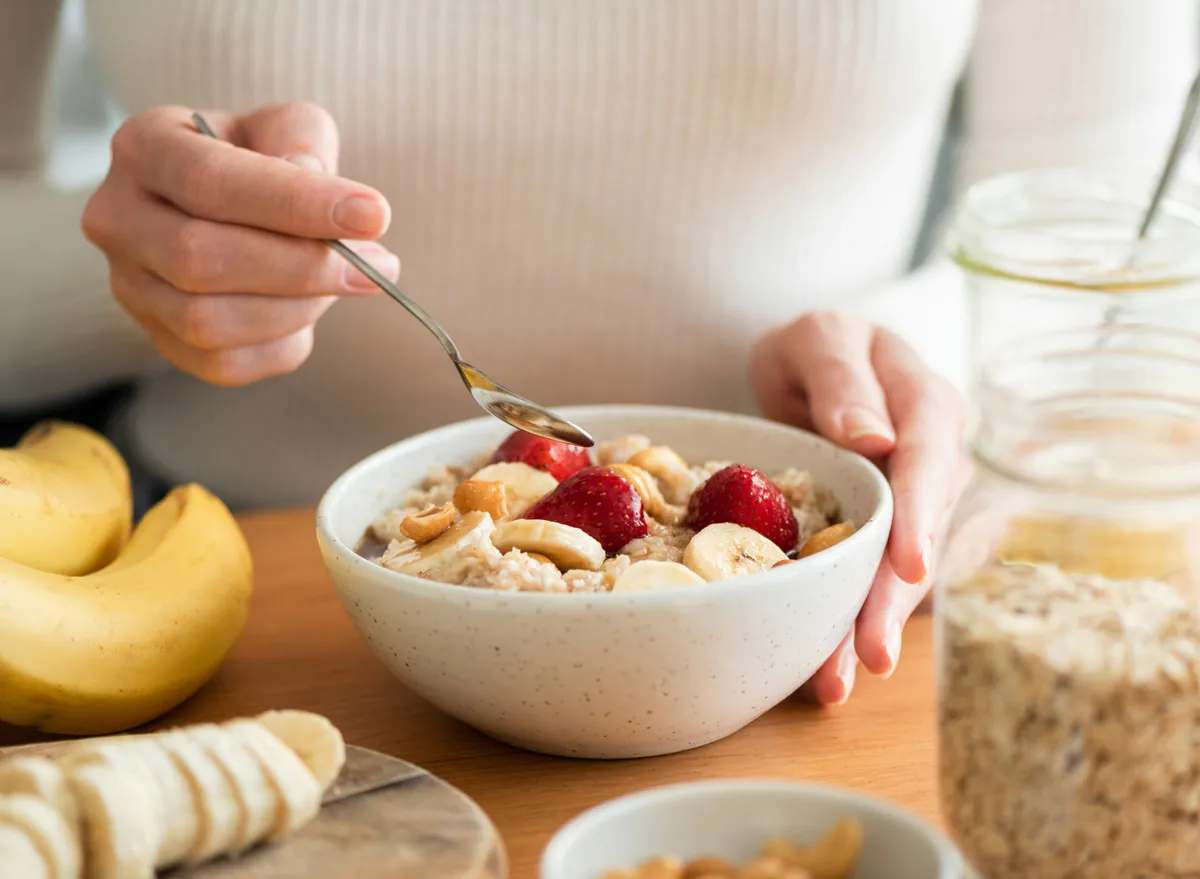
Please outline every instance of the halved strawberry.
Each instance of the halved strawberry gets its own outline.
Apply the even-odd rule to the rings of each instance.
[[[521,431],[514,431],[497,449],[492,458],[492,463],[507,462],[521,463],[549,473],[561,482],[578,471],[591,465],[589,454],[585,448],[537,436]]]
[[[771,540],[786,553],[795,549],[798,542],[798,524],[790,504],[780,490],[762,472],[750,467],[736,464],[725,468],[712,475],[690,498],[684,524],[698,531],[714,523],[734,523],[754,530]]]
[[[611,470],[601,467],[588,467],[567,478],[526,512],[522,518],[555,522],[581,529],[599,541],[609,556],[614,555],[632,540],[646,536],[647,528],[641,497],[630,483]]]

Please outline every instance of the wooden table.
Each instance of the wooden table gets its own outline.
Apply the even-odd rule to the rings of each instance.
[[[638,761],[592,762],[557,759],[521,752],[495,742],[435,710],[402,687],[370,653],[345,614],[318,556],[311,510],[256,515],[242,519],[257,567],[256,592],[249,623],[241,640],[216,679],[159,725],[222,719],[282,706],[322,712],[340,727],[349,742],[390,753],[420,765],[467,792],[492,816],[508,847],[513,879],[533,879],[541,850],[558,827],[576,813],[615,796],[666,783],[716,778],[765,777],[809,780],[857,788],[894,801],[936,821],[934,694],[930,619],[919,616],[910,625],[900,671],[889,681],[862,678],[848,706],[821,710],[792,699],[730,739],[688,753]],[[36,735],[0,724],[0,746],[36,741]]]

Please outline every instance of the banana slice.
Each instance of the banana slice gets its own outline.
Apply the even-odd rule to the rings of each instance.
[[[162,831],[156,862],[158,869],[181,864],[198,845],[202,829],[202,807],[183,768],[157,740],[161,736],[155,735],[129,744],[129,759],[136,760],[142,770],[151,780],[151,792],[157,803],[158,813],[164,817]]]
[[[580,529],[559,523],[533,519],[508,521],[498,526],[491,535],[493,545],[502,552],[518,549],[524,552],[539,554],[548,558],[561,570],[581,569],[592,571],[599,570],[606,557],[603,547],[595,538]]]
[[[646,560],[632,564],[615,582],[611,592],[628,592],[655,591],[705,583],[702,577],[686,566],[675,562],[652,560]]]
[[[557,487],[558,481],[548,473],[519,462],[504,462],[487,465],[469,478],[473,480],[502,482],[505,487],[508,513],[509,519],[518,519],[535,503]]]
[[[77,828],[78,815],[74,799],[67,784],[64,772],[57,764],[48,758],[36,756],[18,756],[0,762],[0,795],[30,795],[46,801],[61,814],[68,827]]]
[[[440,569],[460,556],[466,548],[486,542],[494,527],[489,514],[477,511],[466,514],[435,539],[416,547],[411,554],[404,556],[405,563],[391,569],[399,573],[414,576],[435,576]]]
[[[82,850],[74,828],[67,823],[62,814],[48,802],[31,795],[0,796],[0,826],[12,826],[24,831],[34,843],[48,866],[51,879],[78,879],[82,870]]]
[[[316,778],[323,792],[329,789],[340,773],[346,761],[345,743],[340,731],[325,717],[314,713],[294,710],[279,710],[267,712],[258,716],[257,720],[299,756]]]
[[[9,825],[0,825],[0,879],[53,879],[50,866],[34,841],[23,829]]]
[[[190,727],[155,736],[148,744],[162,747],[175,762],[190,785],[194,801],[199,807],[200,831],[194,845],[185,857],[185,863],[197,864],[234,850],[241,836],[242,815],[237,796],[232,784],[210,755],[193,736]]]
[[[235,720],[223,726],[252,753],[269,780],[279,806],[275,823],[267,839],[272,841],[280,839],[294,832],[316,817],[321,807],[321,790],[316,778],[296,754],[256,720]]]
[[[732,523],[715,523],[704,528],[691,539],[683,554],[683,564],[708,581],[713,581],[756,573],[769,569],[779,562],[787,560],[786,554],[772,541],[752,529]]]
[[[85,879],[154,879],[157,842],[161,837],[161,823],[171,817],[157,814],[151,797],[138,772],[104,763],[89,763],[73,767],[68,773],[67,779],[81,812],[85,858]]]
[[[227,730],[214,724],[203,724],[186,728],[186,734],[205,750],[214,763],[222,772],[235,795],[239,814],[238,832],[228,853],[239,853],[266,839],[278,817],[278,803],[265,773],[252,753]]]

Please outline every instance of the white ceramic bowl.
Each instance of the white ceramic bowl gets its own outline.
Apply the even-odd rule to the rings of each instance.
[[[953,846],[941,835],[913,815],[889,803],[849,791],[799,783],[749,780],[700,782],[663,787],[613,800],[578,816],[559,831],[543,853],[539,879],[600,879],[608,869],[633,867],[656,855],[674,855],[686,860],[708,855],[723,858],[742,865],[755,858],[768,838],[779,836],[805,847],[818,841],[839,818],[856,817],[864,827],[864,844],[855,879],[962,879],[962,860]]]
[[[333,484],[318,507],[317,528],[324,561],[354,623],[375,653],[407,687],[441,709],[497,739],[527,749],[563,756],[617,758],[659,755],[697,747],[733,734],[788,696],[811,676],[848,632],[865,599],[885,547],[893,503],[887,482],[873,464],[810,434],[759,419],[694,410],[630,406],[599,406],[561,409],[600,440],[642,432],[691,460],[730,460],[773,472],[792,466],[810,469],[818,483],[834,491],[859,529],[852,537],[824,552],[762,574],[662,592],[619,594],[554,594],[508,593],[441,584],[393,573],[360,557],[354,549],[371,522],[390,508],[436,464],[466,464],[510,431],[490,417],[444,427],[396,444],[355,465]]]

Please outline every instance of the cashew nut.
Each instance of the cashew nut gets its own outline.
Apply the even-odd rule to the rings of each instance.
[[[504,520],[508,514],[508,508],[505,483],[498,481],[488,481],[471,479],[458,484],[454,490],[453,499],[454,506],[464,513],[474,511],[487,512],[496,523]]]
[[[800,848],[784,839],[771,839],[764,848],[764,854],[776,857],[793,867],[807,871],[813,879],[847,879],[860,857],[863,839],[863,830],[860,823],[853,819],[841,819],[820,841],[808,848]]]
[[[400,523],[399,530],[405,536],[419,544],[431,541],[447,530],[453,522],[456,514],[455,506],[451,503],[447,503],[439,508],[431,504],[416,514],[408,516]]]
[[[634,453],[626,463],[646,471],[660,483],[666,500],[674,504],[685,504],[696,486],[696,481],[686,461],[668,446],[653,446]]]
[[[798,558],[804,558],[825,550],[843,541],[855,532],[854,523],[846,521],[826,528],[818,532],[808,539],[798,554]]]

